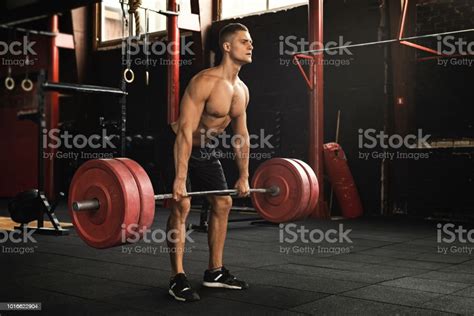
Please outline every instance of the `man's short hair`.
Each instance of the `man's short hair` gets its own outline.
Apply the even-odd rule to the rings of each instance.
[[[230,37],[239,31],[249,31],[247,27],[244,25],[240,23],[230,23],[225,26],[220,30],[219,35],[219,45],[222,51],[224,42],[228,42],[230,41]]]

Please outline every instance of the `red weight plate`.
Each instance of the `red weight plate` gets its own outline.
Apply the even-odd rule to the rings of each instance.
[[[155,205],[154,192],[153,187],[151,181],[146,172],[138,163],[133,160],[126,158],[118,158],[114,160],[119,161],[125,165],[129,170],[132,174],[138,187],[140,194],[140,200],[141,204],[137,230],[142,237],[143,233],[152,226],[153,221],[155,213]]]
[[[103,159],[101,160],[89,160],[80,167],[73,177],[69,191],[69,199],[68,203],[71,216],[78,235],[89,245],[96,248],[106,248],[125,243],[127,239],[131,237],[133,232],[128,232],[127,227],[138,222],[140,207],[140,194],[133,176],[126,166],[119,162],[112,159]],[[90,199],[98,199],[101,207],[95,211],[72,211],[72,205],[73,201],[89,200]]]
[[[310,198],[310,193],[309,180],[303,168],[297,163],[289,159],[279,158],[275,158],[262,163],[256,171],[252,179],[252,188],[268,188],[272,186],[279,186],[280,192],[276,197],[269,194],[252,194],[252,201],[254,206],[261,216],[267,220],[276,223],[287,222],[297,218],[300,213],[306,208]]]
[[[310,187],[310,199],[307,207],[302,214],[301,219],[305,218],[311,214],[314,210],[316,207],[319,197],[319,185],[317,177],[313,169],[305,162],[301,160],[297,159],[291,159],[301,165],[304,169],[309,179]]]

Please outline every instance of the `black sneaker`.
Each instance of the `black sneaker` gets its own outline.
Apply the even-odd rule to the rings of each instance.
[[[238,289],[238,290],[247,289],[249,286],[245,281],[239,280],[234,276],[223,266],[220,270],[213,272],[209,271],[211,270],[206,270],[204,276],[203,286],[215,288]]]
[[[184,273],[180,273],[170,280],[169,294],[179,301],[187,302],[191,302],[200,300],[198,293],[193,290],[191,286]]]

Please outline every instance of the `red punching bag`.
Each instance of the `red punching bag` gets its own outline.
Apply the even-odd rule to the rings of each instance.
[[[342,215],[347,218],[355,218],[361,216],[363,212],[361,201],[350,170],[348,166],[345,154],[339,144],[335,143],[328,143],[324,145],[324,155],[325,169],[328,175],[331,184],[342,211]]]

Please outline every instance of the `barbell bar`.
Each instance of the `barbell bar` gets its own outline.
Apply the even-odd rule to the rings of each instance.
[[[75,211],[92,211],[100,209],[100,201],[97,199],[89,199],[91,200],[75,201],[72,204],[72,209]],[[186,197],[200,196],[213,195],[237,195],[239,192],[235,189],[228,189],[224,190],[212,190],[202,191],[188,192]],[[252,188],[248,191],[251,193],[258,193],[269,194],[273,196],[277,196],[280,191],[279,187],[274,186],[267,188]],[[172,193],[167,193],[163,194],[154,195],[154,200],[156,201],[170,199],[174,198]]]
[[[151,181],[143,168],[135,161],[125,158],[90,160],[86,162],[75,172],[70,186],[68,206],[74,226],[79,236],[89,245],[96,248],[108,248],[129,242],[130,238],[135,239],[137,233],[141,236],[152,226],[154,218],[156,201],[172,198],[172,194],[154,194]],[[311,168],[301,161],[285,158],[275,158],[266,161],[259,166],[252,177],[250,195],[253,204],[256,210],[262,218],[270,222],[279,223],[302,219],[311,214],[319,197],[319,189],[316,176]],[[190,192],[186,196],[197,196],[213,194],[219,195],[226,194],[234,195],[239,193],[235,188],[228,190],[218,190]]]

